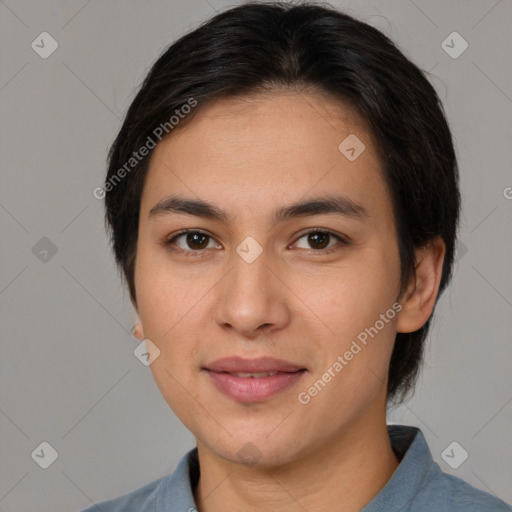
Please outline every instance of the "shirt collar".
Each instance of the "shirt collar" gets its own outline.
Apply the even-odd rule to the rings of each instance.
[[[408,504],[412,502],[417,493],[432,479],[440,472],[440,468],[433,460],[431,453],[421,430],[416,427],[400,425],[387,425],[388,432],[393,450],[401,460],[399,465],[388,482],[374,498],[360,512],[377,512],[388,509],[407,510]],[[156,508],[157,512],[193,512],[197,510],[193,494],[193,490],[199,478],[199,468],[197,446],[183,456],[175,470],[172,474],[162,480],[157,491]]]
[[[409,505],[421,489],[430,481],[442,471],[433,459],[429,448],[423,434],[419,428],[401,425],[388,425],[388,432],[392,447],[401,460],[399,465],[387,483],[375,497],[363,508],[360,512],[380,512],[384,510],[408,510]]]

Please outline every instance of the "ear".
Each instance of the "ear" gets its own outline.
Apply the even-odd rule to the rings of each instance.
[[[422,327],[426,323],[434,308],[438,294],[442,271],[446,247],[441,237],[437,237],[423,247],[419,248],[416,252],[416,272],[410,283],[401,301],[402,309],[398,315],[397,326],[397,331],[404,333],[414,332]]]
[[[138,316],[138,313],[137,306],[133,299],[131,301],[135,311],[136,317],[135,323],[131,331],[131,335],[137,339],[141,341],[144,340],[144,335],[143,331],[142,324]]]
[[[140,321],[138,320],[134,325],[132,328],[131,333],[132,336],[141,341],[143,341],[145,337],[144,336],[142,325]]]

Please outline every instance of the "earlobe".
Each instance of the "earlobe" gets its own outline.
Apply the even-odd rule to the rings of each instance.
[[[131,335],[135,338],[141,341],[144,340],[144,336],[141,322],[137,321],[134,325],[131,330]]]
[[[402,309],[398,315],[397,326],[397,331],[404,333],[413,332],[419,329],[426,323],[434,308],[438,294],[442,273],[445,251],[445,244],[441,238],[437,237],[424,247],[420,248],[416,251],[416,272],[402,300]]]
[[[136,317],[135,323],[132,328],[131,331],[131,336],[141,341],[144,340],[144,335],[142,325],[140,320],[138,316],[138,312],[137,305],[133,298],[133,296],[131,299],[132,305],[135,311]]]

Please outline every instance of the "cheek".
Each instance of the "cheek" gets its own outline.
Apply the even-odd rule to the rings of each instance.
[[[157,250],[152,250],[141,243],[136,263],[135,274],[135,283],[136,287],[138,312],[143,325],[146,336],[162,340],[172,335],[177,325],[191,314],[197,314],[194,310],[194,306],[200,300],[200,293],[203,288],[195,279],[190,279],[171,268],[165,257],[165,251]]]
[[[205,294],[211,286],[208,275],[202,279],[192,278],[184,272],[175,271],[161,253],[164,251],[153,251],[142,248],[137,262],[135,279],[137,292],[138,311],[142,324],[145,337],[150,339],[160,349],[160,355],[151,365],[154,377],[165,396],[167,389],[179,389],[180,384],[187,388],[191,388],[190,383],[184,382],[188,375],[190,367],[199,365],[199,346],[204,346],[204,333],[209,331],[204,323],[206,316],[204,312]],[[179,379],[179,384],[172,379]]]
[[[308,384],[312,384],[325,375],[325,380],[329,380],[329,390],[318,403],[328,404],[330,400],[341,401],[348,407],[357,406],[357,402],[365,395],[368,400],[381,388],[387,377],[389,361],[395,339],[397,311],[393,307],[396,294],[398,273],[395,267],[399,264],[391,258],[387,260],[383,255],[379,253],[380,261],[375,254],[373,258],[361,258],[359,262],[343,268],[339,267],[323,276],[303,276],[294,283],[302,290],[297,294],[306,298],[307,309],[315,314],[307,314],[310,319],[309,327],[318,324],[318,329],[311,338],[314,349],[313,359],[319,362]],[[331,374],[324,375],[330,368]]]
[[[390,357],[393,346],[395,334],[394,321],[389,314],[388,323],[375,316],[371,322],[359,317],[348,317],[343,325],[341,319],[339,334],[328,342],[322,341],[323,352],[320,364],[315,367],[314,371],[299,391],[303,394],[298,397],[301,404],[308,403],[304,406],[310,408],[311,416],[321,418],[322,423],[335,425],[344,417],[355,417],[362,413],[386,387]]]
[[[325,330],[329,332],[332,338],[346,339],[355,337],[359,332],[372,325],[392,306],[395,296],[395,289],[398,285],[395,281],[395,271],[389,268],[385,269],[378,264],[361,260],[361,262],[341,267],[326,269],[309,274],[305,272],[297,273],[289,280],[290,286],[303,301],[313,316],[323,323]]]

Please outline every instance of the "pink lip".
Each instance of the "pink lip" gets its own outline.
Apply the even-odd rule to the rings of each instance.
[[[217,360],[206,367],[207,372],[219,391],[238,401],[250,403],[261,402],[296,383],[306,371],[304,367],[282,360],[271,358],[261,358],[249,360],[237,357],[231,357]],[[275,376],[257,378],[253,377],[237,377],[231,373],[240,373],[278,372]]]

